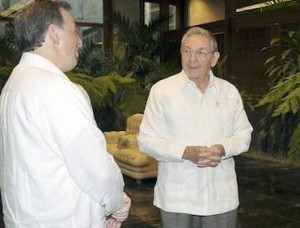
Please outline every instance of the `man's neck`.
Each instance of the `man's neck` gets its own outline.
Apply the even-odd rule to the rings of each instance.
[[[199,90],[200,90],[203,94],[208,86],[210,79],[209,75],[206,75],[208,76],[198,78],[197,82],[196,80],[195,82]]]

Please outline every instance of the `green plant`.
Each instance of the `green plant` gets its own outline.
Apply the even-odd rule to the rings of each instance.
[[[0,70],[0,92],[1,92],[3,87],[8,79],[9,76],[12,71],[12,67],[10,66],[4,66],[6,67],[1,67]]]
[[[295,0],[273,0],[271,1],[266,1],[265,3],[266,7],[261,8],[262,13],[264,11],[268,11],[280,9],[286,7],[298,5],[300,4]]]
[[[20,53],[17,48],[15,42],[14,34],[13,31],[13,27],[11,23],[2,21],[0,17],[0,22],[3,26],[0,27],[5,31],[1,31],[1,33],[6,34],[2,37],[0,37],[0,67],[2,67],[10,65],[15,65],[20,57]]]
[[[70,72],[66,75],[74,82],[82,86],[87,92],[89,94],[95,115],[96,120],[98,124],[102,130],[111,130],[122,129],[124,125],[123,121],[129,116],[135,113],[140,112],[143,110],[146,98],[143,94],[136,92],[136,80],[132,78],[132,74],[122,76],[116,72],[110,72],[109,74],[96,77],[92,77],[82,73]]]
[[[300,119],[299,111],[300,105],[300,30],[297,31],[290,31],[284,34],[282,38],[272,39],[269,48],[275,48],[281,50],[279,53],[267,59],[265,64],[268,68],[266,73],[271,79],[269,91],[260,99],[256,107],[261,107],[263,115],[258,124],[259,132],[259,140],[266,144],[266,149],[276,151],[282,155],[288,147],[288,157],[292,159],[296,159],[300,158],[300,145],[299,141],[300,129],[300,124],[298,124]]]
[[[9,76],[12,70],[14,65],[16,65],[18,60],[20,56],[20,54],[15,44],[15,40],[14,37],[12,24],[2,20],[4,19],[0,18],[0,22],[4,26],[0,27],[5,31],[1,31],[1,33],[5,34],[0,38],[0,91],[1,91]]]
[[[178,67],[171,63],[164,63],[160,61],[163,54],[167,47],[162,41],[160,34],[160,28],[161,20],[156,20],[148,25],[141,24],[137,22],[130,23],[128,18],[124,17],[119,13],[115,13],[112,21],[115,28],[114,33],[114,47],[112,53],[103,53],[101,45],[91,43],[87,45],[81,52],[78,64],[74,70],[68,74],[71,80],[83,86],[90,95],[96,119],[102,130],[113,130],[124,129],[125,121],[128,116],[138,112],[143,112],[149,88],[157,81],[178,71]]]
[[[103,52],[102,45],[96,44],[92,42],[88,42],[80,51],[80,56],[79,61],[76,68],[73,70],[76,72],[82,72],[87,74],[93,77],[96,77],[100,75],[106,75],[110,73],[111,72],[117,72],[118,70],[118,66],[117,68],[118,63],[117,59],[112,55],[107,55]]]
[[[137,22],[130,22],[129,19],[119,13],[114,13],[112,20],[114,27],[113,53],[104,53],[100,45],[90,44],[82,51],[78,67],[74,70],[78,73],[87,74],[93,77],[103,78],[99,75],[106,75],[114,72],[121,77],[127,77],[131,74],[131,78],[136,80],[129,85],[117,83],[115,92],[110,92],[108,97],[109,101],[106,105],[101,107],[101,109],[94,108],[96,113],[97,119],[109,119],[111,122],[102,128],[114,129],[115,130],[124,128],[126,117],[137,112],[143,112],[149,88],[158,80],[172,74],[179,69],[172,63],[164,63],[160,61],[160,57],[166,48],[160,36],[160,20],[156,20],[148,25],[141,24]]]
[[[216,65],[214,66],[213,71],[216,76],[220,78],[224,78],[225,76],[225,66],[228,59],[228,56],[226,55],[218,61]],[[245,107],[247,110],[252,111],[254,110],[255,97],[244,90],[243,89],[240,93],[242,99]],[[236,78],[234,75],[230,75],[229,78],[231,80],[233,84],[237,84],[235,82]]]
[[[161,64],[161,57],[168,49],[168,45],[163,42],[160,31],[161,23],[166,19],[158,19],[152,21],[147,25],[137,22],[130,23],[128,18],[117,12],[115,12],[113,17],[114,33],[114,50],[113,52],[114,58],[118,60],[118,69],[121,74],[126,74],[129,72],[133,72],[134,77],[142,84],[145,80],[150,81],[145,77],[150,77],[149,73],[153,71]]]

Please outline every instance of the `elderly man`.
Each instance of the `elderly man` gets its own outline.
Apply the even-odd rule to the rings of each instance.
[[[98,129],[93,116],[93,112],[87,100],[78,86],[71,82],[63,72],[72,70],[77,65],[78,49],[82,46],[82,42],[76,31],[76,26],[70,11],[70,5],[63,1],[57,1],[45,0],[32,3],[18,14],[15,21],[16,40],[23,53],[20,62],[14,69],[2,92],[0,104],[1,188],[5,224],[7,228],[13,227],[44,228],[63,228],[120,227],[122,221],[127,218],[130,205],[130,200],[123,190],[124,184],[122,175],[112,156],[107,153],[105,140],[102,132]]]
[[[220,55],[218,51],[216,41],[209,31],[196,27],[188,30],[182,38],[181,51],[182,70],[180,73],[162,80],[155,84],[151,89],[140,128],[139,139],[140,150],[158,160],[159,164],[157,181],[154,196],[154,205],[161,209],[163,228],[191,228],[195,227],[210,228],[232,228],[236,227],[238,200],[238,190],[233,157],[247,150],[250,144],[252,128],[247,118],[240,95],[236,88],[228,82],[215,76],[211,70],[216,64]]]

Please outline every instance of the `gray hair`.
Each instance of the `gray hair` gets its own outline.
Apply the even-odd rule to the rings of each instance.
[[[192,35],[198,35],[205,36],[209,38],[211,42],[211,46],[213,51],[216,52],[218,51],[218,45],[216,39],[212,34],[211,32],[207,30],[200,27],[193,27],[189,29],[188,29],[186,33],[183,36],[181,42],[181,48],[182,48],[185,41],[187,37],[191,36]]]

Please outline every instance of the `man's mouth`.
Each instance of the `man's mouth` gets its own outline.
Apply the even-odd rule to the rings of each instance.
[[[200,67],[198,66],[188,66],[189,69],[198,69]]]

